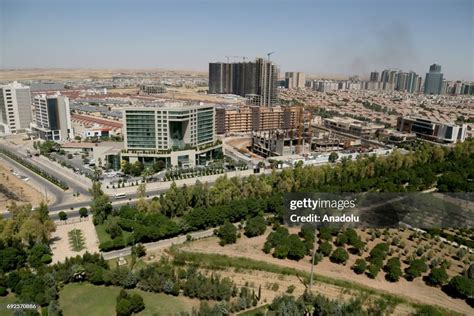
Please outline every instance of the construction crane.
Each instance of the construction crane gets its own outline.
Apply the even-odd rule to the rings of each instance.
[[[269,52],[271,53],[267,53],[267,56],[269,62],[270,60],[270,56],[276,52]]]

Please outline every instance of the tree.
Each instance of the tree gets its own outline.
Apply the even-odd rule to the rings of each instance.
[[[88,212],[87,208],[83,207],[79,209],[79,213],[80,217],[84,218],[88,216]]]
[[[474,297],[474,280],[473,280],[461,275],[459,275],[454,277],[450,280],[448,284],[448,288],[449,292],[453,294],[455,297],[466,298],[470,298]]]
[[[352,268],[353,270],[356,274],[360,274],[364,273],[367,267],[367,264],[365,260],[360,258],[356,260],[355,263]]]
[[[441,268],[432,268],[429,274],[426,279],[426,283],[429,285],[434,286],[442,286],[448,282],[449,278],[449,277],[445,269],[440,267]]]
[[[11,215],[11,218],[4,223],[1,235],[3,239],[9,239],[20,240],[26,244],[33,245],[36,243],[46,243],[49,241],[51,233],[55,230],[55,224],[49,217],[47,205],[45,203],[41,203],[37,209],[33,213],[31,204],[25,204],[20,206],[13,202],[8,208]]]
[[[388,260],[386,266],[385,265],[386,276],[385,276],[388,281],[395,282],[399,280],[399,279],[403,274],[401,268],[401,264],[399,258],[393,257]]]
[[[326,241],[322,243],[319,246],[318,252],[319,252],[323,255],[327,257],[328,256],[331,254],[333,248],[331,244],[328,242]]]
[[[62,221],[66,221],[68,218],[67,212],[66,214],[64,211],[60,211],[58,215],[60,220]]]
[[[93,196],[91,207],[91,211],[94,217],[94,224],[96,225],[104,223],[105,220],[112,210],[112,205],[110,204],[110,200],[108,196],[104,194],[101,188],[101,182],[94,181],[90,190],[89,191]]]
[[[135,255],[137,257],[142,257],[146,255],[146,250],[143,244],[139,243],[135,245],[131,248],[132,255]]]
[[[340,247],[339,247],[334,250],[330,257],[331,262],[337,263],[341,264],[339,263],[345,264],[346,262],[349,258],[349,256],[347,252],[344,248]]]
[[[367,268],[367,276],[370,278],[375,279],[377,276],[381,268],[379,265],[374,264],[370,264]]]
[[[227,244],[231,244],[236,242],[237,240],[237,230],[235,226],[227,220],[226,220],[224,224],[220,227],[217,234],[220,238],[220,245],[223,246]]]
[[[164,161],[162,160],[158,160],[153,164],[152,168],[155,173],[159,172],[165,169],[166,167],[166,165]]]
[[[28,263],[33,267],[37,268],[43,265],[51,262],[51,251],[48,245],[40,243],[36,243],[28,252]]]
[[[266,228],[266,224],[265,219],[264,217],[259,215],[260,216],[253,217],[247,220],[247,222],[245,228],[245,235],[248,237],[253,237],[261,235],[265,232]]]
[[[329,162],[332,163],[336,162],[339,157],[337,153],[335,152],[331,152],[328,159]]]
[[[406,276],[405,276],[407,280],[411,281],[417,277],[421,276],[422,273],[426,272],[428,268],[426,264],[423,260],[419,259],[416,259],[411,262],[409,267],[405,269]]]
[[[289,248],[287,256],[288,258],[293,260],[297,260],[297,261],[303,258],[306,254],[307,250],[306,246],[302,240],[297,236],[297,235],[293,234],[289,236],[288,240]]]

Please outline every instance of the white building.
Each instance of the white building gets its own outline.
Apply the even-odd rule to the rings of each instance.
[[[74,135],[72,126],[69,102],[69,98],[58,94],[54,95],[48,95],[43,94],[34,96],[34,118],[31,126],[33,131],[38,133],[39,138],[46,140],[63,141],[74,138]]]
[[[0,134],[7,135],[15,134],[30,127],[29,126],[32,120],[32,112],[30,88],[14,81],[12,84],[4,85],[0,85]]]

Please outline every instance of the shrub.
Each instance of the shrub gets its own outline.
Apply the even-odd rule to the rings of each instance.
[[[399,258],[393,257],[395,258],[390,258],[387,262],[386,267],[385,265],[386,276],[385,276],[388,281],[395,282],[399,280],[399,279],[403,274],[401,268],[401,264]]]
[[[444,268],[432,268],[429,275],[427,276],[426,281],[427,284],[433,286],[441,286],[447,283],[449,278],[448,274]]]
[[[377,265],[371,264],[367,267],[367,276],[370,278],[375,279],[377,276],[381,268]]]
[[[237,240],[237,229],[233,224],[228,221],[227,221],[219,228],[218,233],[219,238],[220,236],[220,245],[223,246],[227,244],[231,244],[236,242]]]
[[[337,263],[341,264],[339,263],[345,264],[349,257],[349,256],[347,252],[344,248],[340,247],[339,247],[334,250],[330,257],[331,262]]]
[[[286,291],[286,293],[291,294],[293,293],[296,287],[293,285],[289,285]]]
[[[261,235],[265,232],[266,228],[266,224],[265,219],[263,216],[255,216],[257,217],[250,218],[247,222],[245,228],[245,232],[244,234],[248,237],[253,237]]]
[[[58,215],[60,220],[63,221],[67,220],[68,216],[67,213],[64,212],[64,211],[60,211]]]
[[[319,246],[318,252],[319,252],[324,256],[329,256],[331,253],[333,248],[331,244],[328,242],[326,241],[322,243]]]
[[[365,260],[363,259],[357,259],[352,267],[355,273],[360,274],[364,273],[367,267],[367,264]]]
[[[426,264],[423,260],[419,259],[416,259],[411,262],[409,267],[405,269],[406,277],[406,279],[410,281],[416,278],[417,277],[421,276],[422,273],[426,272],[428,268]]]
[[[464,276],[459,275],[454,277],[450,280],[448,284],[448,291],[456,297],[463,298],[472,298],[474,295],[474,280],[468,278]]]
[[[288,244],[289,248],[287,256],[288,258],[293,260],[297,260],[297,261],[303,258],[306,254],[307,249],[305,244],[304,243],[297,235],[293,234],[289,236],[288,240]]]
[[[283,243],[275,247],[275,249],[273,253],[273,256],[280,259],[285,259],[288,255],[289,249],[289,245],[285,243]]]
[[[79,209],[79,213],[80,217],[86,217],[88,216],[88,212],[87,208],[83,207]]]

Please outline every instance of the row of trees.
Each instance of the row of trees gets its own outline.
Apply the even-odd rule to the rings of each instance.
[[[279,219],[283,211],[282,195],[287,192],[303,192],[307,191],[332,192],[391,191],[418,191],[436,186],[440,175],[450,172],[462,175],[466,186],[471,187],[474,183],[470,181],[474,167],[474,142],[467,141],[451,149],[443,148],[425,144],[418,148],[416,152],[404,155],[396,151],[387,157],[361,156],[354,160],[344,159],[340,163],[333,166],[305,166],[299,165],[292,169],[285,169],[278,173],[276,171],[269,175],[256,176],[252,175],[245,178],[229,178],[225,176],[218,178],[212,187],[198,181],[191,187],[185,186],[178,188],[174,182],[165,194],[149,202],[143,198],[137,207],[140,212],[158,212],[170,218],[181,217],[178,231],[172,226],[170,230],[179,234],[221,225],[227,220],[235,222],[263,213],[276,213]],[[112,212],[109,201],[100,195],[96,198],[94,194],[93,211],[96,215],[94,220],[96,224],[101,224]],[[348,241],[356,251],[360,252],[364,245],[359,239]],[[147,239],[154,240],[171,234],[155,234]],[[148,238],[141,237],[142,242]],[[115,248],[120,247],[120,241]],[[99,190],[93,188],[93,192]]]

